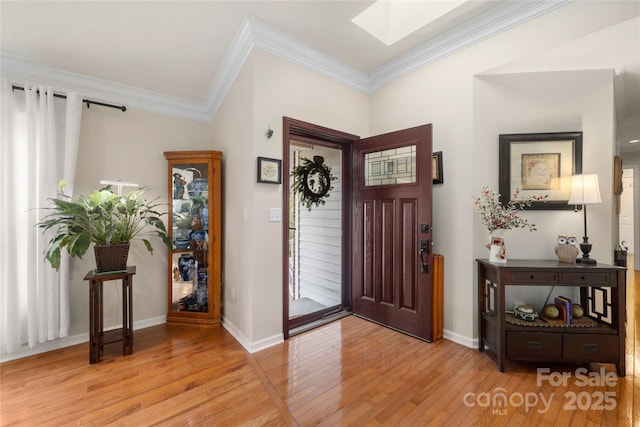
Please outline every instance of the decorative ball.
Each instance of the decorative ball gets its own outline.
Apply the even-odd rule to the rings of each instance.
[[[560,313],[557,307],[553,304],[548,304],[544,307],[543,312],[545,316],[546,317],[552,319],[558,318],[560,314]]]
[[[579,318],[583,316],[584,315],[584,311],[583,307],[579,304],[575,304],[575,302],[572,307],[572,312],[573,318]]]

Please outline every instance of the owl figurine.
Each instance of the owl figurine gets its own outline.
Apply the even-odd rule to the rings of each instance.
[[[576,237],[570,236],[558,236],[557,240],[557,244],[554,249],[554,251],[558,258],[559,262],[566,263],[575,263],[579,252],[577,245],[577,241]]]

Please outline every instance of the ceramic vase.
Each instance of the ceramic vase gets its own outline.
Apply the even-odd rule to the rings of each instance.
[[[489,249],[489,261],[495,263],[507,263],[507,258],[506,247],[504,237],[506,230],[502,229],[492,230],[490,237],[490,241],[488,245]]]
[[[178,264],[180,271],[181,276],[183,281],[190,281],[195,279],[197,274],[195,258],[189,254],[182,254],[178,260]]]

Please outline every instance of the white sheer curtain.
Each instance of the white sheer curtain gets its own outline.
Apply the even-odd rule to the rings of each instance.
[[[25,85],[25,91],[13,90],[9,82],[3,78],[1,91],[2,105],[0,156],[0,293],[0,354],[11,353],[26,344],[31,347],[44,342],[68,335],[70,319],[68,258],[64,256],[59,273],[44,262],[43,253],[48,238],[34,225],[47,213],[40,208],[48,206],[48,199],[56,196],[58,179],[67,180],[66,194],[72,194],[77,156],[82,100],[78,93],[67,93],[67,99],[54,97],[51,88]]]

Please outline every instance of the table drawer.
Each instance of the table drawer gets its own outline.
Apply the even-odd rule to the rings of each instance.
[[[598,284],[603,286],[607,286],[612,282],[610,273],[602,273],[586,272],[582,273],[576,272],[574,273],[562,273],[561,279],[561,283],[572,284]]]
[[[564,334],[563,341],[563,357],[565,360],[589,362],[617,362],[619,359],[619,337],[616,335],[592,334]]]
[[[517,332],[507,332],[507,358],[526,360],[562,360],[562,333],[556,333]]]
[[[549,284],[553,284],[558,283],[559,276],[557,272],[537,271],[515,271],[511,273],[511,283],[526,283]]]

